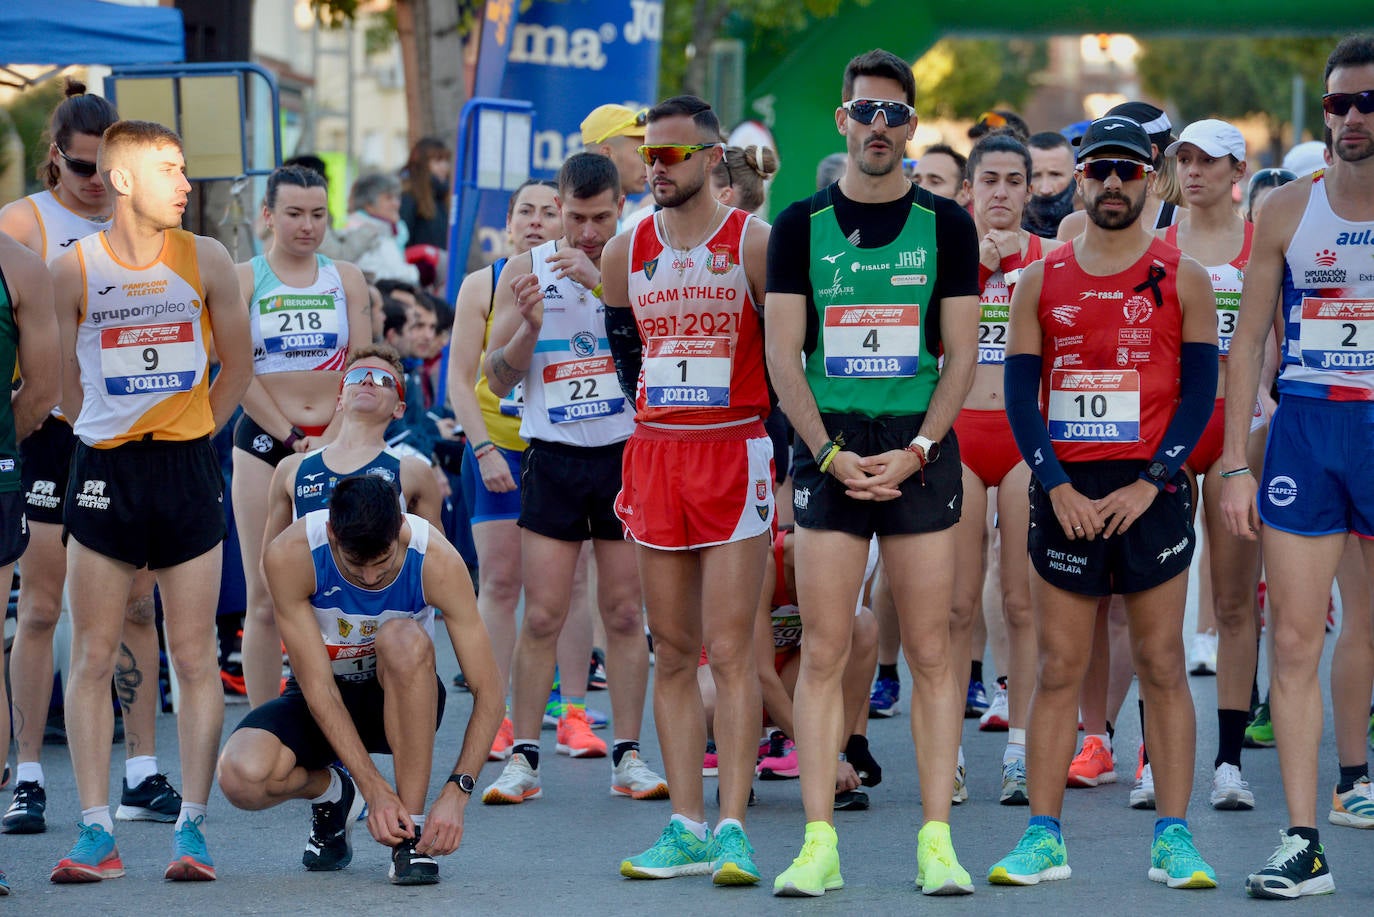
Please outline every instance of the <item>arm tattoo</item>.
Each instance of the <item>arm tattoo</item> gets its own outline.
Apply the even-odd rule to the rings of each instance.
[[[500,347],[490,353],[489,360],[493,376],[504,385],[513,386],[523,380],[529,369],[520,370],[514,367],[506,360],[504,355],[505,347]]]

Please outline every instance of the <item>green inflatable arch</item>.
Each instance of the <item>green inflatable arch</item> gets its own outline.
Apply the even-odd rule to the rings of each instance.
[[[1134,4],[1037,0],[873,0],[864,6],[845,0],[839,15],[815,21],[779,54],[754,53],[747,62],[747,110],[772,130],[785,165],[771,193],[775,210],[814,191],[814,168],[822,156],[841,149],[831,123],[831,114],[840,100],[840,84],[845,64],[855,53],[881,46],[914,61],[942,36],[1019,37],[1100,32],[1144,34],[1207,35],[1238,33],[1289,35],[1351,32],[1374,28],[1374,15],[1365,4],[1329,3],[1314,7],[1288,0],[1155,0]]]

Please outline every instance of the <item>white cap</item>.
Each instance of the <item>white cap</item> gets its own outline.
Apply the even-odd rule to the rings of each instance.
[[[1190,143],[1196,146],[1209,156],[1220,157],[1229,154],[1239,161],[1246,161],[1246,144],[1243,136],[1237,128],[1226,122],[1215,119],[1204,119],[1192,123],[1185,127],[1177,140],[1167,146],[1165,155],[1174,156],[1181,145]]]
[[[1298,144],[1288,151],[1283,160],[1282,166],[1300,177],[1326,167],[1325,152],[1325,146],[1321,141],[1313,140]]]

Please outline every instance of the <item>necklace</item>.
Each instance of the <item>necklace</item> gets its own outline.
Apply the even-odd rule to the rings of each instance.
[[[680,277],[684,276],[686,268],[693,266],[690,260],[690,252],[697,245],[691,245],[681,249],[674,243],[668,230],[667,220],[665,215],[662,222],[662,228],[663,236],[674,256],[674,265]],[[708,225],[708,239],[710,231],[709,227],[714,226],[721,204],[716,200]]]

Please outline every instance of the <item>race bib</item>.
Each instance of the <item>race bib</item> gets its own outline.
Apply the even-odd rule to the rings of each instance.
[[[878,378],[915,377],[918,368],[920,348],[920,309],[913,305],[889,305],[855,306],[834,305],[826,307],[823,327],[826,376],[843,378]]]
[[[288,356],[296,352],[336,349],[338,340],[338,321],[335,298],[331,295],[311,294],[283,294],[258,301],[259,316],[265,350],[270,354],[283,354]]]
[[[800,646],[802,631],[802,623],[797,606],[789,605],[774,609],[771,613],[771,620],[775,649],[783,649]]]
[[[375,642],[369,641],[365,643],[353,644],[332,644],[327,646],[330,655],[332,672],[336,678],[347,681],[360,681],[375,677],[376,663]]]
[[[107,393],[115,396],[181,392],[193,389],[198,369],[204,364],[205,353],[195,340],[194,330],[190,321],[157,325],[102,329],[100,333],[101,366]]]
[[[979,343],[978,363],[982,365],[1004,365],[1009,316],[1009,302],[985,302],[980,304]]]
[[[651,407],[728,407],[730,402],[731,350],[729,337],[667,337],[650,339],[644,365],[645,402]]]
[[[1355,372],[1374,370],[1374,300],[1312,297],[1304,297],[1301,304],[1300,341],[1302,364],[1310,370]]]
[[[1219,353],[1222,360],[1228,357],[1232,338],[1237,325],[1240,296],[1240,291],[1216,291],[1215,296],[1217,315],[1217,332]]]
[[[1139,441],[1140,399],[1139,375],[1136,370],[1114,371],[1077,371],[1055,370],[1051,372],[1048,417],[1048,428],[1051,440],[1057,442],[1084,442],[1125,443]]]
[[[625,407],[625,398],[620,388],[611,357],[605,356],[549,364],[543,370],[546,407],[551,422],[556,424],[588,420],[621,413]]]
[[[524,398],[523,380],[516,384],[512,390],[498,400],[499,413],[503,416],[520,418],[523,414]]]

